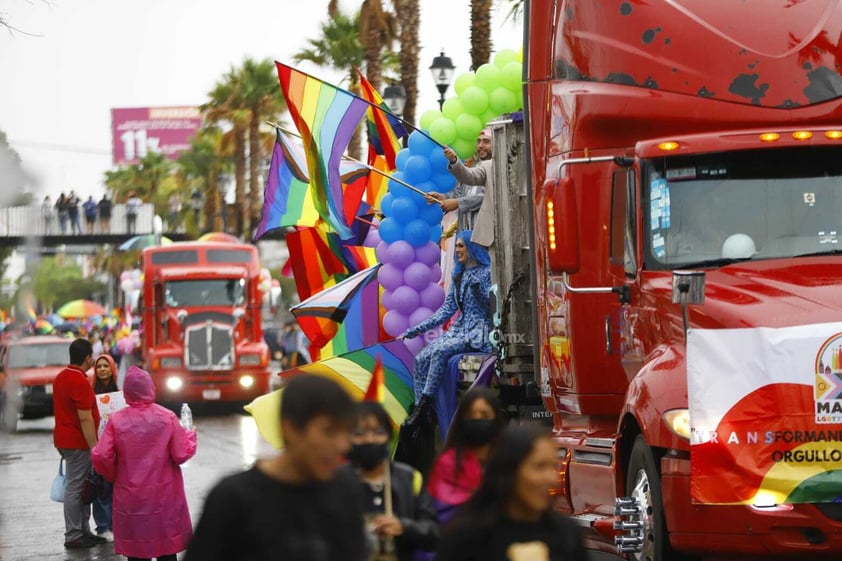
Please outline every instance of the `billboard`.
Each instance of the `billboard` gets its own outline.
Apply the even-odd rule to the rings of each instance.
[[[191,106],[174,106],[170,107],[114,108],[111,111],[112,121],[112,143],[113,165],[137,164],[149,151],[163,153],[168,159],[176,159],[179,153],[189,148],[191,138],[201,126],[202,120],[199,108]]]

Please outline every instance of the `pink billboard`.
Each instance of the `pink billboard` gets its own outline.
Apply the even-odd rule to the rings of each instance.
[[[189,149],[191,138],[201,126],[202,120],[199,108],[190,106],[175,106],[171,107],[119,108],[111,109],[112,121],[112,139],[113,165],[137,164],[148,152],[160,152],[170,159],[175,159],[180,152]]]

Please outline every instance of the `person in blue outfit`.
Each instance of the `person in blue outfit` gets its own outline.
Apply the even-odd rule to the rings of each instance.
[[[471,241],[472,230],[463,230],[457,234],[455,253],[456,262],[453,270],[453,281],[444,303],[431,317],[402,334],[400,338],[414,338],[444,323],[459,311],[459,316],[442,335],[424,347],[415,358],[413,379],[414,383],[415,407],[404,424],[409,427],[415,426],[424,418],[430,416],[434,407],[433,402],[450,358],[458,354],[469,352],[491,352],[489,334],[491,330],[491,322],[489,314],[489,294],[491,286],[489,253],[483,247]]]

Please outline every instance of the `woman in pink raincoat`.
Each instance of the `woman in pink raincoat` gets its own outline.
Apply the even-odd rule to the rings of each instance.
[[[154,385],[149,373],[133,365],[128,371],[122,387],[128,407],[112,415],[98,443],[92,451],[92,460],[95,470],[114,483],[113,500],[113,527],[115,552],[127,556],[129,561],[156,558],[160,561],[176,561],[176,554],[185,549],[192,536],[192,525],[188,508],[180,465],[195,455],[197,443],[195,431],[183,429],[175,413],[155,403]]]

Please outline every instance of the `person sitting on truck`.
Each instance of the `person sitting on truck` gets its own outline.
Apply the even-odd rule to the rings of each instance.
[[[458,232],[455,244],[455,263],[452,274],[453,280],[444,303],[433,315],[418,325],[407,330],[400,338],[413,338],[443,324],[459,311],[460,315],[442,335],[425,346],[414,359],[414,381],[415,407],[403,424],[410,433],[432,415],[434,408],[433,401],[450,358],[466,352],[490,352],[491,348],[488,336],[491,330],[489,311],[489,294],[491,286],[489,254],[483,247],[471,241],[472,230]]]
[[[472,159],[473,167],[460,161],[455,151],[449,147],[445,147],[444,152],[450,164],[448,168],[451,173],[460,182],[454,189],[446,193],[429,192],[426,200],[431,203],[438,203],[444,212],[458,210],[457,231],[474,230],[474,241],[488,248],[493,240],[493,206],[484,201],[492,198],[490,194],[493,188],[492,159],[492,137],[490,129],[486,128],[479,134],[475,156]]]

